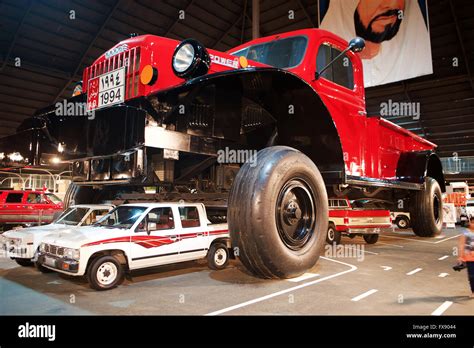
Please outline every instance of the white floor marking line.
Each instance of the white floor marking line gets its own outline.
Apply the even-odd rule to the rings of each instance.
[[[440,273],[439,276],[440,278],[444,278],[448,276],[450,274],[446,273]]]
[[[425,243],[432,244],[438,244],[457,237],[461,236],[461,234],[460,234],[440,240],[435,242],[422,240],[411,238],[406,238],[394,236],[390,236],[384,235],[381,237],[387,238],[400,239],[404,240],[408,240]]]
[[[362,250],[363,252],[375,255],[379,255],[379,253],[369,251],[363,250]],[[357,250],[358,249],[354,246],[345,245],[348,246],[353,249]]]
[[[436,242],[434,242],[434,244],[438,244],[454,238],[456,238],[462,235],[463,234],[460,234],[450,237],[444,239]]]
[[[388,266],[380,266],[385,270],[383,271],[388,271],[392,269],[392,267]]]
[[[446,259],[449,258],[449,255],[444,255],[446,256],[443,256],[437,259],[441,261]]]
[[[418,268],[410,272],[409,272],[405,274],[410,276],[419,272],[422,271],[422,268]]]
[[[377,242],[377,244],[380,244],[392,246],[400,248],[404,248],[404,246],[393,244],[381,242]]]
[[[329,261],[338,263],[350,267],[349,270],[344,271],[328,276],[318,279],[302,284],[283,290],[264,296],[251,300],[232,306],[219,310],[210,313],[204,314],[207,316],[213,316],[221,314],[228,312],[260,302],[291,292],[298,290],[305,287],[309,286],[331,279],[335,278],[354,271],[358,269],[358,267],[344,262],[324,257],[321,258]]]
[[[379,291],[377,289],[373,289],[366,292],[351,299],[351,301],[356,302],[360,301],[360,300],[365,298]]]
[[[450,301],[446,301],[434,311],[431,315],[436,316],[440,316],[454,303]]]
[[[306,273],[300,276],[295,278],[287,279],[285,280],[292,282],[298,282],[312,278],[319,276],[319,274],[310,273]]]

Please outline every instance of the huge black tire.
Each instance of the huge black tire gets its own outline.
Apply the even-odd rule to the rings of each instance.
[[[102,291],[103,290],[108,290],[114,288],[121,283],[124,278],[124,268],[122,264],[113,256],[101,256],[103,257],[98,257],[92,261],[88,268],[87,275],[87,279],[91,288]]]
[[[339,244],[341,243],[342,236],[341,232],[337,231],[336,227],[333,223],[329,223],[328,228],[326,240],[327,244],[333,245],[334,243],[338,245]]]
[[[299,276],[316,264],[325,245],[328,223],[328,199],[323,179],[317,167],[306,155],[292,148],[281,146],[276,146],[263,149],[257,153],[256,164],[245,163],[237,174],[229,196],[228,221],[230,236],[235,251],[246,268],[253,274],[262,278],[289,278]]]
[[[399,229],[405,229],[409,228],[410,224],[408,217],[404,216],[400,216],[396,218],[395,223]]]
[[[428,176],[425,181],[425,189],[413,193],[410,200],[410,222],[413,230],[416,235],[422,237],[432,237],[441,233],[443,224],[443,204],[441,188],[438,182],[434,179]]]

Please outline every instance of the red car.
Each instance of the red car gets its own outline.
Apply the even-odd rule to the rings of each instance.
[[[9,225],[21,225],[44,224],[51,223],[63,210],[63,203],[58,197],[51,193],[45,191],[35,190],[5,190],[0,192],[0,225]]]

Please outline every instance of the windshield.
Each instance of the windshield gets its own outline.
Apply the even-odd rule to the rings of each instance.
[[[275,40],[261,44],[251,46],[232,53],[235,56],[245,56],[247,59],[252,60],[279,68],[289,68],[294,67],[300,64],[305,54],[307,43],[307,38],[303,36],[297,36],[278,40]]]
[[[57,196],[53,194],[47,193],[46,195],[50,201],[51,200],[53,203],[57,204],[62,202]]]
[[[131,228],[134,224],[140,217],[147,208],[146,207],[128,206],[121,206],[116,208],[106,215],[93,226],[98,226],[114,228],[120,228],[127,229]]]
[[[62,213],[60,217],[54,222],[69,225],[78,225],[82,220],[87,213],[89,209],[88,208],[70,207]]]

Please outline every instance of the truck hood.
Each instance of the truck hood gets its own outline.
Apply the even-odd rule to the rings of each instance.
[[[77,227],[73,229],[62,229],[47,235],[43,240],[44,243],[51,244],[63,247],[78,249],[85,244],[102,240],[121,236],[127,234],[126,230],[114,228],[86,226],[82,227]]]
[[[50,233],[61,230],[71,230],[77,228],[76,226],[69,226],[62,224],[57,224],[53,223],[53,224],[44,225],[25,228],[15,230],[11,230],[4,233],[3,234],[4,237],[21,239],[25,243],[34,242],[32,241],[38,240]]]

